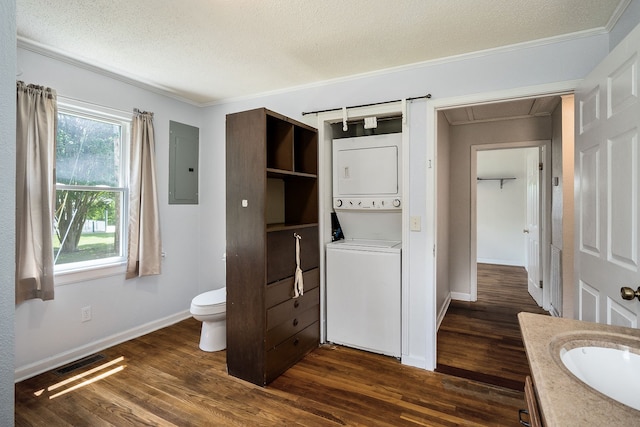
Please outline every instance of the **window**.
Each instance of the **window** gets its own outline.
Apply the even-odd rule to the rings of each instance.
[[[103,109],[96,111],[95,107],[87,108],[77,105],[59,104],[56,144],[56,203],[53,222],[54,265],[56,273],[68,272],[125,263],[127,211],[127,150],[129,135],[130,119]]]

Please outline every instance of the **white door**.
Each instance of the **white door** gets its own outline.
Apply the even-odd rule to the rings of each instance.
[[[576,223],[575,263],[577,315],[582,320],[633,327],[637,327],[640,303],[637,299],[626,301],[621,299],[620,288],[626,285],[636,290],[640,284],[639,254],[640,246],[640,198],[638,168],[639,163],[638,130],[640,126],[640,104],[638,100],[638,61],[640,41],[640,26],[638,26],[599,64],[581,84],[576,93],[575,200]]]
[[[527,175],[527,209],[526,216],[527,224],[524,230],[525,236],[526,253],[528,280],[528,292],[534,299],[539,306],[542,306],[543,300],[542,289],[540,285],[541,279],[541,267],[540,222],[541,218],[540,211],[541,207],[540,200],[541,195],[540,188],[540,148],[532,148],[527,150],[526,161],[527,165],[526,169]]]

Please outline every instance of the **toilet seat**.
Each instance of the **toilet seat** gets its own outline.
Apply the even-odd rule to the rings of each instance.
[[[199,316],[222,313],[226,311],[226,287],[217,289],[200,294],[193,298],[190,311],[194,315],[201,315]]]

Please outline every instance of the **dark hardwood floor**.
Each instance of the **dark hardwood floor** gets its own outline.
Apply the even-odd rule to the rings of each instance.
[[[191,318],[174,325],[102,351],[103,359],[65,373],[48,372],[16,384],[15,426],[224,426],[285,425],[324,426],[518,426],[518,409],[524,407],[523,392],[401,365],[396,359],[338,346],[321,346],[268,386],[262,388],[226,375],[226,352],[205,353],[198,350],[200,323]]]
[[[452,301],[438,332],[437,343],[437,372],[475,380],[519,391],[524,390],[524,380],[530,373],[516,314],[523,311],[544,314],[549,314],[537,306],[527,290],[527,274],[525,268],[519,267],[478,264],[478,302]]]

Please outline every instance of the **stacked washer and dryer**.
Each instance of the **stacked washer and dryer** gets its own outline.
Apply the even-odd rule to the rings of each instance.
[[[401,284],[402,210],[401,165],[402,133],[385,134],[333,140],[333,206],[345,239],[327,244],[326,253],[326,278],[327,340],[330,342],[399,358],[401,354]]]

